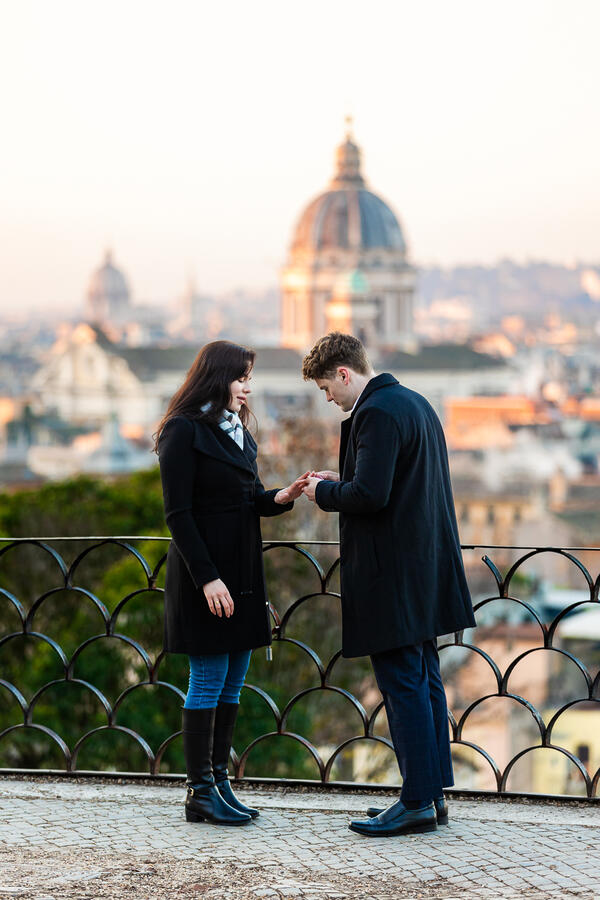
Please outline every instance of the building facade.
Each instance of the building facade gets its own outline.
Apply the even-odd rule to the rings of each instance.
[[[333,330],[353,333],[364,342],[374,357],[379,349],[414,351],[413,310],[416,271],[407,259],[406,241],[397,218],[387,203],[369,189],[362,174],[360,150],[349,132],[337,152],[335,174],[327,190],[311,201],[299,218],[291,242],[288,259],[282,274],[282,345],[304,351],[309,349],[320,336]]]

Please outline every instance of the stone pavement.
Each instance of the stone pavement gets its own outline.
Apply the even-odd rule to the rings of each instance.
[[[128,782],[0,778],[0,898],[17,897],[47,900],[90,897],[149,897],[280,898],[375,900],[382,898],[514,898],[600,898],[600,807],[570,804],[450,799],[450,825],[430,834],[382,839],[368,839],[347,830],[348,819],[362,814],[369,804],[387,805],[392,796],[272,788],[239,788],[239,796],[262,810],[259,819],[244,828],[229,829],[185,822],[182,811],[183,785]]]

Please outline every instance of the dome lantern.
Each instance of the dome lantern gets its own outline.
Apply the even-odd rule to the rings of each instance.
[[[347,128],[346,137],[344,142],[338,146],[336,154],[336,173],[331,182],[331,188],[348,186],[361,187],[365,185],[365,181],[361,173],[361,153],[360,149],[353,139],[352,126],[352,117],[346,117]]]

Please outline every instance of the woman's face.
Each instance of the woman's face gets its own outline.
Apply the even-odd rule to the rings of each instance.
[[[239,413],[246,401],[247,397],[251,392],[250,382],[252,377],[252,369],[247,374],[234,381],[230,385],[230,397],[229,410],[233,412]]]

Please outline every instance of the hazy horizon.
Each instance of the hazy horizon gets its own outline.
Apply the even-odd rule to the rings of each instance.
[[[308,201],[327,186],[347,113],[352,114],[369,186],[389,202],[403,225],[413,263],[419,265],[493,264],[501,259],[599,262],[600,186],[597,161],[600,125],[596,110],[600,68],[595,39],[600,31],[600,5],[591,0],[508,2],[498,7],[468,0],[390,4],[308,0],[301,9],[264,0],[249,6],[233,1],[218,8],[184,0],[170,6],[156,2],[24,2],[1,5],[0,63],[5,133],[0,152],[0,311],[81,307],[88,280],[109,246],[130,281],[134,303],[164,303],[176,298],[192,274],[201,293],[267,289],[276,284],[295,222]]]

